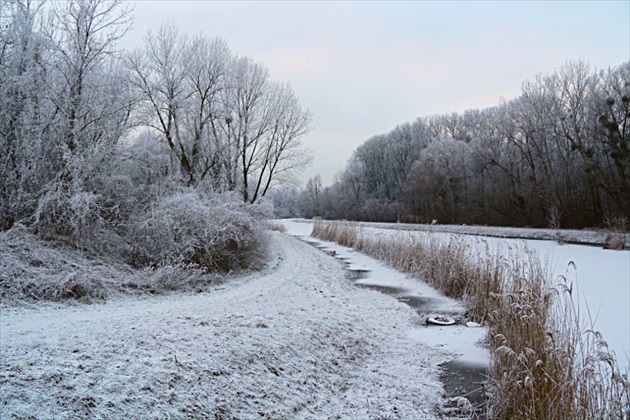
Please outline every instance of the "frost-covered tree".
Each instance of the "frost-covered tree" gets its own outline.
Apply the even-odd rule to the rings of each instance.
[[[592,126],[592,135],[595,139],[596,146],[590,149],[576,148],[590,159],[597,158],[598,164],[598,171],[602,176],[602,182],[599,186],[603,191],[606,198],[614,203],[608,211],[612,213],[624,215],[629,219],[630,211],[630,62],[618,67],[599,72],[595,78],[592,97],[592,105],[593,113],[597,118],[597,124]]]
[[[55,146],[45,157],[54,164],[44,194],[39,200],[35,218],[35,225],[42,236],[69,235],[78,243],[90,242],[105,222],[108,206],[116,206],[98,192],[96,182],[103,174],[99,172],[104,162],[108,162],[115,152],[115,148],[128,130],[133,101],[129,93],[125,72],[116,43],[129,29],[131,22],[130,11],[122,1],[91,0],[53,3],[49,20],[45,32],[51,54],[46,80],[47,85],[41,94],[46,106],[44,115],[46,143]]]
[[[408,204],[414,207],[416,214],[421,214],[426,221],[436,219],[446,223],[457,223],[463,220],[462,213],[468,203],[470,192],[468,185],[470,181],[470,173],[469,164],[470,146],[463,141],[446,138],[435,140],[426,148],[422,150],[409,175],[406,193]]]
[[[302,216],[299,202],[300,196],[300,192],[299,188],[293,185],[288,185],[277,188],[271,191],[268,196],[273,204],[274,210],[274,216],[278,218],[293,218]]]
[[[3,21],[0,90],[4,93],[0,113],[3,156],[2,169],[7,181],[3,186],[2,224],[6,229],[17,220],[33,224],[42,235],[70,234],[76,237],[80,229],[77,214],[90,207],[97,220],[101,209],[107,206],[90,183],[95,179],[101,163],[107,161],[127,129],[132,103],[128,93],[124,68],[120,64],[116,43],[129,27],[131,15],[121,1],[74,1],[50,4],[48,8],[34,2],[9,1],[1,3]]]
[[[313,177],[309,178],[302,193],[299,198],[300,206],[303,217],[311,218],[317,216],[322,216],[322,199],[323,188],[321,180],[321,176],[318,174]]]
[[[235,140],[238,172],[241,193],[245,202],[254,202],[260,197],[266,194],[274,180],[310,162],[310,153],[302,147],[300,139],[308,131],[311,118],[310,113],[302,109],[290,86],[270,82],[268,69],[248,58],[240,58],[235,60],[231,73],[230,88],[227,92],[226,105],[233,117],[229,128]]]
[[[149,32],[143,49],[134,52],[127,60],[133,74],[131,79],[144,106],[142,122],[157,132],[179,163],[180,170],[188,186],[197,187],[201,182],[218,191],[240,191],[244,201],[253,203],[268,192],[272,185],[308,163],[310,154],[301,145],[301,137],[309,130],[310,114],[302,108],[290,87],[272,82],[266,68],[248,58],[234,57],[222,40],[198,37],[191,40],[171,26],[164,26],[155,35]]]
[[[42,119],[42,103],[40,95],[46,85],[46,64],[50,57],[47,51],[48,41],[41,32],[41,3],[13,1],[2,1],[0,5],[0,179],[0,228],[8,229],[17,221],[29,216],[36,206],[39,193],[45,180],[41,179],[42,168],[46,166],[42,148],[46,148],[46,142],[41,138],[47,122]]]
[[[595,226],[611,215],[630,217],[629,203],[630,149],[628,142],[630,131],[630,62],[597,73],[585,62],[570,62],[556,72],[524,82],[519,97],[488,109],[418,118],[410,125],[399,126],[388,133],[373,136],[357,148],[335,184],[325,189],[323,196],[335,195],[324,213],[340,218],[395,220],[430,220],[524,226],[547,226],[551,216],[555,224],[567,227]],[[353,197],[352,205],[338,198]]]
[[[225,108],[222,99],[223,91],[227,89],[226,73],[231,54],[224,41],[217,39],[209,40],[200,36],[191,40],[172,26],[162,26],[156,33],[148,32],[144,48],[131,54],[127,61],[132,73],[131,80],[143,105],[141,116],[142,123],[155,130],[179,163],[179,168],[188,186],[197,186],[207,175],[218,177],[221,170],[221,161],[229,145],[221,122],[225,117]]]
[[[266,203],[258,204],[275,183],[288,179],[309,157],[299,141],[308,128],[310,114],[302,108],[289,86],[272,83],[264,66],[233,56],[224,41],[201,36],[190,38],[167,26],[148,36],[144,49],[125,55],[116,45],[132,23],[127,3],[117,0],[75,0],[48,4],[27,0],[0,1],[0,229],[7,230],[19,223],[44,238],[60,241],[82,249],[115,257],[138,266],[193,264],[207,270],[227,270],[258,265],[265,253],[266,243],[262,220],[272,215]],[[239,80],[239,65],[244,65],[246,75]],[[257,99],[248,98],[248,94],[260,95]]]

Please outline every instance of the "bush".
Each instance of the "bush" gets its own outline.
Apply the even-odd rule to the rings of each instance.
[[[609,214],[604,217],[604,227],[609,230],[609,233],[607,234],[603,245],[604,249],[622,250],[626,247],[625,236],[625,232],[629,230],[630,223],[626,217],[622,215],[611,215]]]
[[[115,256],[121,258],[127,258],[129,254],[129,248],[115,225],[106,219],[106,214],[111,213],[112,207],[107,205],[103,195],[79,190],[75,192],[67,191],[59,184],[47,192],[40,200],[35,216],[34,230],[40,238],[57,241],[63,243],[68,243],[77,248],[86,251]]]
[[[260,266],[266,253],[267,235],[262,227],[264,217],[269,216],[262,206],[248,206],[231,194],[219,194],[203,196],[196,190],[188,190],[158,200],[149,210],[133,216],[129,228],[129,238],[133,251],[133,262],[137,265],[159,266],[184,264],[202,268],[208,271],[228,271],[240,268],[252,268]]]

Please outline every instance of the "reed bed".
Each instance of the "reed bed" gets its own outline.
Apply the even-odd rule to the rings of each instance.
[[[411,234],[382,235],[369,232],[351,222],[330,222],[316,219],[312,236],[353,248],[428,283],[448,296],[462,300],[467,307],[469,318],[485,324],[488,328],[487,342],[490,350],[490,366],[487,387],[490,398],[489,415],[496,419],[630,419],[630,383],[627,372],[621,373],[614,355],[608,348],[600,334],[592,330],[576,304],[578,298],[574,283],[564,276],[554,283],[547,264],[534,252],[523,246],[508,246],[493,250],[484,241],[474,245],[458,236],[445,240],[430,234],[423,235]]]

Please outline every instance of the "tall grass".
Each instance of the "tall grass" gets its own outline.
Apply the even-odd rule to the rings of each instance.
[[[445,243],[434,237],[425,235],[399,234],[394,237],[383,235],[368,235],[353,222],[328,222],[316,219],[312,236],[353,248],[388,264],[398,270],[422,279],[449,297],[463,300],[469,309],[468,316],[476,321],[484,321],[488,315],[489,302],[492,296],[501,293],[505,267],[501,262],[499,254],[490,254],[487,245],[485,246],[487,258],[480,262],[466,241],[455,236]]]
[[[328,222],[316,219],[312,236],[351,247],[425,281],[448,296],[463,300],[469,311],[468,316],[487,325],[490,350],[490,373],[487,385],[491,396],[490,414],[497,419],[555,419],[630,418],[630,380],[621,374],[614,356],[608,349],[600,334],[585,328],[575,302],[577,298],[573,286],[565,279],[555,286],[545,265],[533,251],[522,247],[507,247],[493,251],[483,242],[474,247],[463,239],[455,237],[446,241],[430,235],[399,234],[395,236],[371,234],[351,222]]]

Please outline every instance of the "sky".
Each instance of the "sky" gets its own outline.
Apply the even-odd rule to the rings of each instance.
[[[313,113],[312,129],[302,140],[314,153],[314,163],[304,171],[303,180],[320,173],[324,184],[329,184],[357,147],[373,135],[385,133],[397,126],[423,116],[456,112],[493,106],[519,95],[521,84],[541,73],[549,74],[569,61],[585,60],[598,70],[630,61],[630,1],[401,1],[308,1],[304,2],[272,1],[140,1],[136,3],[134,25],[120,46],[129,49],[140,47],[148,30],[156,30],[162,23],[175,24],[185,34],[224,38],[234,53],[252,58],[269,68],[273,80],[290,84],[304,107]]]

